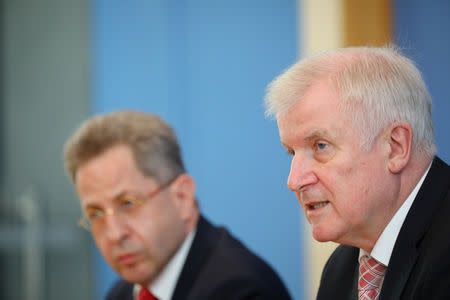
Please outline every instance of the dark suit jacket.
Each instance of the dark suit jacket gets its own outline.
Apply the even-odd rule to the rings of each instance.
[[[221,299],[225,300],[242,299],[291,299],[284,285],[271,267],[245,247],[242,243],[229,234],[226,229],[213,226],[205,218],[200,217],[196,234],[175,288],[172,300],[184,300]],[[106,300],[132,300],[132,293],[133,285],[120,279],[111,289]]]
[[[399,299],[450,299],[450,169],[448,165],[436,157],[409,211],[395,243],[385,277],[380,295],[380,300]],[[317,299],[357,299],[357,286],[359,249],[354,247],[341,245],[332,254],[324,268]]]

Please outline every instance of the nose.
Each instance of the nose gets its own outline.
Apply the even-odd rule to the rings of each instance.
[[[114,241],[120,241],[124,239],[126,237],[127,233],[127,226],[126,222],[120,215],[114,214],[107,214],[104,216],[105,220],[105,235],[109,240]]]
[[[297,192],[302,190],[310,185],[317,183],[318,179],[314,171],[314,163],[310,160],[305,157],[301,157],[297,152],[292,159],[291,163],[291,167],[287,183],[288,188],[293,191]]]

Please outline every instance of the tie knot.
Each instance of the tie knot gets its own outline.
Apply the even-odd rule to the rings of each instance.
[[[141,286],[141,288],[138,295],[138,300],[158,300],[148,289],[147,287]]]
[[[360,260],[360,262],[358,288],[359,299],[369,300],[378,299],[379,294],[383,279],[386,272],[387,267],[377,261],[371,257],[364,255]]]

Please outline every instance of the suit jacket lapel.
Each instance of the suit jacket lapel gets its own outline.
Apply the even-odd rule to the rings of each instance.
[[[357,285],[358,277],[358,264],[359,248],[346,245],[339,245],[328,260],[323,270],[321,281],[317,297],[318,300],[334,299],[357,299],[358,297]]]
[[[417,259],[417,251],[414,246],[409,246],[412,248],[408,248],[405,244],[404,247],[399,247],[394,251],[398,251],[399,255],[394,256],[394,252],[393,254],[385,277],[380,296],[380,299],[386,300],[389,299],[400,299],[400,296],[409,277],[409,275]],[[403,248],[401,251],[399,248]],[[403,254],[400,254],[401,252],[402,250]]]
[[[214,227],[204,218],[201,215],[197,227],[197,231],[182,270],[172,297],[172,300],[183,300],[188,299],[189,292],[194,285],[197,278],[198,278],[204,264],[207,262],[211,252],[214,247],[215,243],[213,238],[211,238],[214,234]]]
[[[434,213],[438,207],[442,192],[439,188],[445,187],[446,176],[440,176],[444,165],[442,161],[436,157],[433,162],[429,172],[413,203],[403,224],[396,241],[391,257],[380,295],[380,299],[386,300],[389,299],[399,299],[406,284],[418,256],[418,250],[421,240],[428,229],[432,221]]]

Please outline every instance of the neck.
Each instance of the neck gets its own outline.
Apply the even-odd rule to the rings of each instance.
[[[411,157],[410,163],[408,163],[401,175],[400,182],[400,190],[399,197],[401,200],[401,205],[406,200],[420,180],[428,168],[433,158],[421,155],[421,156],[416,154]]]

